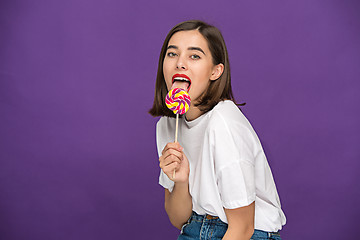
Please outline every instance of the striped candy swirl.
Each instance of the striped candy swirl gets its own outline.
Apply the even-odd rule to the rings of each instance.
[[[191,102],[191,100],[189,94],[184,90],[179,88],[175,88],[171,90],[170,90],[166,96],[165,101],[166,104],[168,108],[174,112],[174,114],[185,114],[188,110],[190,106]]]

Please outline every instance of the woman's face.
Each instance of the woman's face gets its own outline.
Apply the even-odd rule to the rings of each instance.
[[[213,63],[213,59],[206,40],[198,30],[191,30],[189,31],[181,31],[176,33],[170,38],[163,64],[163,72],[166,84],[168,90],[175,88],[182,88],[188,92],[192,100],[196,99],[208,88],[210,81],[215,80],[222,74],[223,65],[220,73],[218,72],[219,68],[218,66],[223,64],[215,65]]]

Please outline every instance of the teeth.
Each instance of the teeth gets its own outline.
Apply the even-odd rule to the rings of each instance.
[[[190,82],[188,79],[180,77],[176,77],[175,79],[174,77],[174,81],[183,81]]]

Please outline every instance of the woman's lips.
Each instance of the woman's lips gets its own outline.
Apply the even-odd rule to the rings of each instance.
[[[191,84],[191,80],[187,75],[183,74],[174,74],[172,78],[172,85],[171,89],[176,88],[181,88],[187,91],[191,90],[190,89]]]

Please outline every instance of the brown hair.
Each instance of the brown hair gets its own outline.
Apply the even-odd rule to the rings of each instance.
[[[153,106],[148,112],[153,116],[164,116],[175,117],[172,111],[167,108],[164,100],[168,91],[163,74],[163,64],[169,41],[172,36],[177,32],[181,31],[198,30],[207,41],[213,60],[213,64],[217,65],[221,63],[224,65],[224,70],[221,76],[216,81],[211,81],[207,90],[197,99],[193,101],[195,106],[196,106],[204,113],[211,110],[216,104],[223,100],[229,99],[236,103],[232,93],[231,82],[230,68],[227,49],[222,34],[217,28],[199,20],[190,20],[178,24],[170,30],[164,41],[160,54],[155,88],[155,94]],[[238,104],[242,106],[246,104]]]

